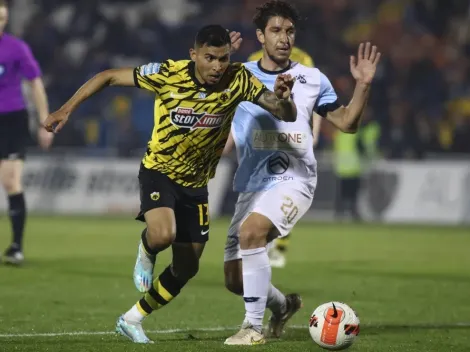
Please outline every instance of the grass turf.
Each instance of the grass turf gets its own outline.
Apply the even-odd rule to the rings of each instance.
[[[27,261],[21,269],[0,265],[0,351],[170,351],[187,352],[255,349],[259,351],[321,351],[312,343],[307,326],[309,317],[314,308],[322,303],[333,300],[343,301],[355,308],[361,319],[361,334],[350,351],[420,351],[470,351],[470,232],[468,228],[334,224],[301,222],[294,230],[288,256],[288,266],[284,269],[273,269],[273,283],[285,292],[299,292],[303,297],[305,306],[292,320],[282,339],[265,345],[246,348],[223,346],[223,340],[234,332],[243,319],[244,311],[243,301],[225,290],[223,284],[223,251],[228,219],[213,221],[210,237],[198,276],[187,285],[180,296],[163,309],[154,313],[144,324],[155,344],[146,346],[135,345],[113,334],[116,319],[141,297],[132,284],[132,273],[138,241],[142,225],[128,218],[32,217],[28,223],[25,254]],[[0,221],[0,245],[7,247],[9,240],[9,222],[4,216]],[[158,256],[156,272],[160,272],[169,262],[169,252]]]

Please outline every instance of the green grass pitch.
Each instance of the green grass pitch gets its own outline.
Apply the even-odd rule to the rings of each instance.
[[[322,350],[311,341],[307,326],[310,314],[318,304],[333,300],[345,301],[357,311],[361,319],[361,334],[350,351],[373,352],[390,351],[429,352],[470,351],[470,228],[460,228],[309,223],[301,222],[293,234],[286,269],[273,269],[273,283],[285,292],[299,292],[304,300],[304,308],[293,318],[282,339],[264,345],[245,348],[223,346],[224,339],[235,332],[244,315],[244,302],[224,289],[223,282],[223,251],[228,219],[214,221],[199,273],[173,302],[150,317],[143,325],[157,344],[140,346],[113,334],[115,319],[139,299],[140,295],[133,286],[132,273],[139,235],[143,226],[131,218],[31,217],[27,225],[26,262],[22,268],[0,266],[0,351],[159,351],[183,352],[212,351],[240,351],[245,350],[295,352]],[[4,216],[0,221],[0,248],[7,247],[9,240],[9,222]],[[169,261],[169,252],[158,257],[156,272],[160,272]]]

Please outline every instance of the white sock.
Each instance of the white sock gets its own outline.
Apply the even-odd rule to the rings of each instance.
[[[271,284],[270,285],[268,294],[266,307],[270,309],[274,314],[281,314],[285,312],[287,308],[286,303],[286,298],[284,294]]]
[[[131,323],[141,323],[145,317],[145,315],[141,313],[136,304],[131,309],[124,314],[124,320]]]
[[[271,268],[269,263],[269,259],[266,248],[263,247],[254,249],[242,250],[241,249],[244,293],[243,297],[244,297],[246,312],[245,321],[249,322],[254,327],[261,330],[263,320],[265,311],[271,278]]]

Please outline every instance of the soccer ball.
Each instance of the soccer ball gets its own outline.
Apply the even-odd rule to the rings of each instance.
[[[328,350],[342,350],[350,347],[353,343],[360,330],[360,321],[354,310],[344,303],[338,302],[329,302],[321,305],[315,309],[311,316],[309,324],[309,331],[312,339],[321,347]]]

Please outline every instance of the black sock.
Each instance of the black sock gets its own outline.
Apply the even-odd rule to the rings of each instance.
[[[151,255],[156,255],[160,252],[159,251],[158,249],[152,249],[148,244],[146,236],[147,232],[147,228],[145,228],[142,232],[141,237],[142,243],[146,252]]]
[[[11,224],[13,236],[12,241],[14,246],[21,250],[22,248],[23,237],[25,224],[26,214],[26,208],[25,201],[23,192],[18,194],[8,196],[9,208],[9,213]]]
[[[154,280],[151,288],[145,295],[138,303],[144,312],[148,314],[152,313],[152,311],[159,309],[166,305],[177,296],[178,296],[182,288],[185,286],[186,282],[180,282],[173,274],[169,265],[162,273],[159,277]]]

